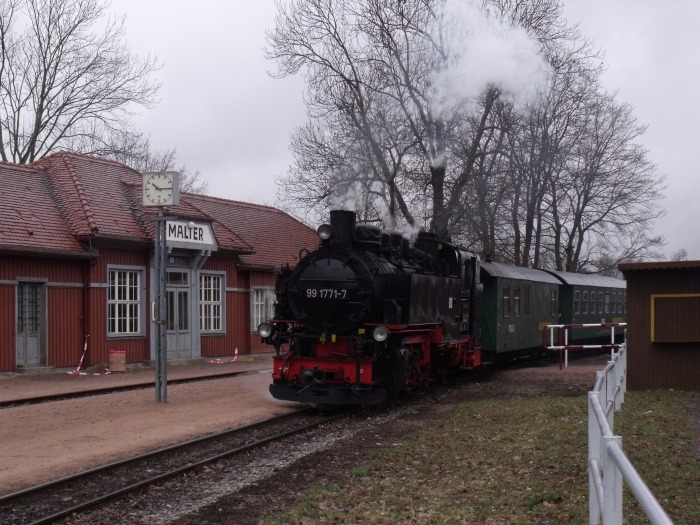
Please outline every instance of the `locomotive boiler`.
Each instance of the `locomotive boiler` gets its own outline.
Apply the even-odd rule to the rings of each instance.
[[[430,384],[459,369],[470,369],[480,365],[479,326],[476,307],[481,291],[479,258],[443,239],[421,232],[412,244],[403,234],[381,230],[375,226],[356,223],[356,214],[350,211],[336,210],[331,212],[331,222],[318,228],[320,248],[304,255],[295,268],[282,268],[277,280],[275,318],[258,326],[259,335],[276,349],[270,393],[277,399],[304,402],[320,405],[376,405],[400,391]]]

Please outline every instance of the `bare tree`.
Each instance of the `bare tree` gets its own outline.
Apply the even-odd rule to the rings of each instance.
[[[124,41],[124,18],[104,18],[106,4],[99,0],[9,0],[0,4],[0,137],[0,155],[3,160],[22,164],[32,162],[59,148],[71,150],[71,145],[91,142],[102,150],[111,149],[113,134],[121,134],[129,129],[131,112],[136,106],[153,107],[159,86],[149,78],[160,66],[155,58],[140,59],[129,52]]]
[[[600,261],[612,259],[615,263],[631,257],[643,258],[658,257],[656,250],[663,245],[663,238],[651,235],[653,221],[664,214],[659,204],[664,179],[657,175],[655,166],[648,159],[646,150],[637,142],[646,129],[634,119],[631,105],[617,103],[612,95],[601,95],[587,109],[584,132],[577,141],[575,152],[570,157],[566,175],[550,193],[551,205],[558,213],[558,218],[552,229],[557,268],[575,272],[589,265],[601,269]]]
[[[662,181],[636,141],[644,130],[632,117],[628,107],[614,103],[599,87],[600,59],[590,43],[563,19],[559,0],[482,0],[480,13],[473,5],[442,0],[293,0],[279,3],[275,30],[267,34],[267,57],[277,62],[279,77],[303,72],[308,84],[306,100],[310,122],[294,134],[291,147],[296,160],[286,177],[278,178],[280,202],[297,204],[304,215],[324,213],[338,190],[355,196],[354,207],[370,220],[382,220],[390,227],[400,222],[423,227],[441,235],[453,234],[466,244],[519,265],[572,269],[603,270],[620,258],[651,256],[663,240],[650,234],[650,226],[661,208],[639,206],[644,198],[652,203]],[[541,61],[533,65],[542,69],[542,55],[551,67],[546,82],[540,82],[538,96],[525,99],[518,93],[523,81],[510,75],[526,67],[507,67],[511,55],[497,55],[505,66],[491,68],[483,56],[473,55],[472,47],[487,55],[492,48],[510,49],[514,43],[532,51],[533,41]],[[493,39],[493,34],[510,36],[502,41]]]
[[[675,251],[671,254],[670,260],[673,261],[683,261],[688,260],[688,254],[686,250],[682,248]]]

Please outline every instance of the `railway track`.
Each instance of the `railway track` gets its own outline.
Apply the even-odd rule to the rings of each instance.
[[[0,409],[37,404],[56,401],[81,398],[130,391],[141,390],[154,387],[154,380],[130,384],[101,388],[97,388],[81,391],[74,391],[47,395],[5,400],[0,401]],[[176,379],[172,379],[167,381],[168,386],[184,384],[226,378],[248,376],[246,375],[272,374],[272,368],[205,375],[201,376]]]
[[[34,525],[54,523],[61,519],[100,506],[109,501],[127,497],[166,480],[174,478],[224,459],[230,459],[262,446],[312,429],[349,414],[352,410],[339,412],[333,415],[320,415],[313,409],[305,408],[294,412],[235,429],[228,430],[188,441],[92,469],[13,493],[0,496],[0,522],[6,525]]]

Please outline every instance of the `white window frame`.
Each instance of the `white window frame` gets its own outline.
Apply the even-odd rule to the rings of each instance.
[[[107,334],[108,338],[141,337],[145,335],[144,305],[145,297],[145,269],[140,267],[107,266],[107,291],[106,295],[107,303],[106,319],[107,325]],[[126,278],[124,283],[119,283],[120,273]],[[131,279],[135,278],[135,284]]]
[[[268,288],[258,287],[260,288],[252,288],[251,293],[251,329],[253,333],[257,333],[257,329],[260,323],[270,320],[274,317],[275,289],[270,287]]]
[[[218,334],[225,333],[225,290],[224,286],[225,278],[225,273],[200,272],[199,279],[199,325],[201,334]],[[210,281],[209,285],[205,281]]]

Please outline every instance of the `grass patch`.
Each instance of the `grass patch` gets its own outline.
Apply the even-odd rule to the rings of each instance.
[[[377,448],[368,453],[366,461],[339,475],[333,485],[315,487],[298,499],[297,504],[263,520],[264,525],[289,524],[311,525],[316,523],[392,525],[396,523],[439,525],[490,524],[588,524],[587,421],[586,396],[572,397],[533,397],[466,401],[451,413],[431,423],[429,429],[410,433],[392,447]],[[697,418],[700,400],[699,393],[659,392],[628,392],[622,412],[616,415],[615,433],[622,436],[626,453],[676,525],[700,523],[700,510],[697,499],[700,489],[700,463],[698,455],[697,430],[690,421]],[[626,490],[624,517],[627,525],[649,523],[632,495]]]

